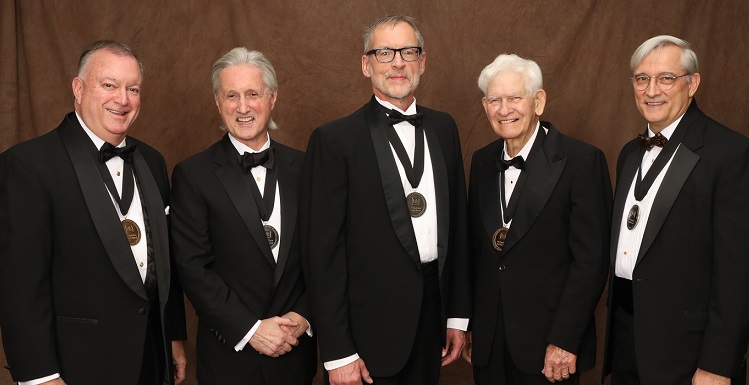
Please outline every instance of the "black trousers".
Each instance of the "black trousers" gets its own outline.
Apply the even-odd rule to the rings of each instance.
[[[419,321],[414,342],[407,363],[399,373],[390,377],[372,377],[376,385],[438,385],[441,365],[442,338],[441,303],[439,284],[438,263],[435,261],[421,266],[424,279],[424,287]],[[324,371],[324,381],[326,385],[330,384],[327,371]]]
[[[149,314],[148,325],[146,334],[140,375],[138,385],[160,385],[164,382],[165,374],[164,372],[166,356],[162,341],[161,319],[158,300],[151,302]]]

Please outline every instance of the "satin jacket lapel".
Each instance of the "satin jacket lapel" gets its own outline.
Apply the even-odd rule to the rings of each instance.
[[[422,122],[426,138],[432,166],[437,210],[438,238],[438,271],[441,276],[446,258],[448,247],[449,236],[450,210],[449,183],[447,179],[447,168],[445,162],[445,158],[440,145],[434,125],[428,114],[424,114]]]
[[[395,160],[383,127],[385,123],[384,116],[380,111],[378,102],[372,97],[367,109],[365,109],[365,116],[369,129],[380,173],[383,189],[393,228],[399,240],[410,257],[418,264],[420,260],[414,229],[406,205],[405,194]]]
[[[262,252],[263,256],[271,266],[275,266],[276,264],[269,246],[267,238],[261,225],[261,221],[256,204],[252,195],[250,183],[254,183],[253,179],[246,176],[239,166],[238,162],[231,161],[231,156],[237,153],[227,134],[223,137],[220,148],[216,149],[214,160],[219,166],[214,172],[229,196],[252,237]]]
[[[160,191],[151,171],[141,153],[136,149],[133,155],[133,164],[143,199],[142,204],[144,209],[149,213],[148,217],[151,234],[151,239],[157,271],[158,287],[160,298],[165,299],[169,297],[170,274],[170,257],[168,235],[168,228],[165,214],[165,208]]]
[[[515,212],[502,254],[507,254],[518,241],[525,235],[542,211],[554,189],[564,169],[567,159],[561,156],[561,138],[555,128],[547,123],[548,132],[540,149],[530,161],[527,168],[528,176]],[[543,125],[538,129],[544,129]]]
[[[641,244],[636,264],[639,263],[656,238],[669,212],[680,192],[686,180],[689,176],[700,158],[695,152],[703,145],[704,128],[698,124],[704,116],[697,106],[694,100],[677,127],[677,130],[683,127],[687,131],[673,158],[655,198]]]
[[[278,261],[274,273],[274,286],[278,284],[283,274],[289,255],[294,236],[298,209],[299,196],[297,188],[289,188],[295,184],[294,178],[299,179],[300,170],[295,170],[301,165],[294,165],[292,158],[287,158],[282,148],[278,147],[275,152],[276,167],[278,167],[278,182],[280,195],[281,213],[281,230],[282,238],[279,246]],[[271,142],[272,147],[275,142]]]
[[[481,216],[488,239],[492,239],[495,231],[503,226],[501,215],[499,189],[500,174],[494,161],[501,156],[504,143],[501,139],[494,142],[493,149],[487,153],[494,156],[478,159],[481,163],[481,170],[485,170],[478,174],[480,179],[480,186],[478,191],[481,210]]]
[[[60,137],[69,155],[93,223],[111,262],[120,277],[132,291],[142,298],[148,301],[148,296],[135,263],[132,251],[128,243],[110,195],[103,182],[92,154],[94,146],[81,127],[74,113],[66,115],[66,124],[57,129]]]
[[[612,218],[614,218],[611,228],[610,256],[612,267],[614,266],[616,254],[618,247],[618,239],[620,234],[621,228],[620,229],[622,215],[624,215],[624,206],[626,202],[628,194],[642,159],[640,155],[639,146],[638,146],[626,156],[624,165],[618,180],[613,207],[613,214]]]

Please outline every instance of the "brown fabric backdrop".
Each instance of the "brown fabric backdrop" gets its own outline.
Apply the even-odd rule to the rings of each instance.
[[[130,132],[163,152],[169,167],[208,146],[222,135],[210,85],[210,72],[213,61],[236,45],[264,51],[277,69],[280,85],[274,117],[280,127],[273,138],[303,150],[311,131],[322,123],[348,114],[369,100],[372,86],[360,72],[363,28],[379,16],[390,13],[403,13],[415,16],[426,39],[427,68],[417,95],[420,104],[452,113],[459,126],[467,170],[473,151],[494,140],[480,103],[481,95],[476,86],[477,74],[500,53],[514,53],[536,60],[544,73],[548,102],[544,119],[552,121],[562,132],[596,145],[605,151],[612,171],[621,145],[646,128],[634,105],[628,63],[632,51],[647,38],[660,34],[671,34],[691,42],[701,61],[702,82],[697,97],[703,111],[737,131],[749,135],[749,77],[746,73],[749,3],[745,0],[630,0],[523,0],[319,1],[184,0],[180,1],[34,0],[1,0],[0,13],[0,150],[52,130],[74,106],[70,86],[81,50],[96,39],[109,38],[123,41],[138,50],[146,67],[141,114]],[[464,371],[444,383],[468,383],[469,377],[463,365],[451,371]],[[1,371],[0,384],[10,383],[6,371]],[[601,367],[585,379],[592,385]]]

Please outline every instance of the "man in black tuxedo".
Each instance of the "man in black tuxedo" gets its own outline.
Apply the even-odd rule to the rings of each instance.
[[[227,134],[211,147],[177,165],[173,173],[172,208],[172,247],[181,282],[199,317],[197,340],[197,374],[199,383],[229,385],[234,384],[283,385],[310,384],[316,370],[316,342],[309,331],[310,311],[307,302],[302,274],[297,227],[299,185],[304,153],[271,140],[267,130],[277,127],[270,116],[276,100],[278,84],[274,68],[262,53],[237,46],[214,63],[212,78],[215,100]]]
[[[686,41],[670,36],[657,36],[646,41],[636,50],[631,59],[632,81],[637,108],[648,123],[647,131],[625,145],[617,160],[617,184],[613,214],[611,252],[612,263],[604,375],[612,373],[611,384],[746,384],[745,354],[749,337],[749,259],[745,242],[749,229],[749,140],[708,117],[698,107],[694,97],[700,82],[696,56]]]
[[[500,138],[474,153],[471,166],[469,196],[469,218],[474,289],[474,311],[464,357],[473,364],[476,385],[499,384],[526,385],[562,381],[577,385],[581,371],[595,367],[595,335],[594,312],[605,284],[608,270],[609,225],[612,196],[610,180],[605,156],[599,149],[561,134],[550,122],[539,121],[546,102],[541,70],[535,62],[512,55],[502,54],[482,71],[477,84],[484,94],[483,105],[492,129]]]
[[[81,55],[78,72],[72,83],[75,111],[67,115],[56,129],[38,138],[16,145],[0,156],[0,321],[4,347],[12,377],[21,384],[144,384],[179,383],[183,379],[186,359],[181,339],[185,338],[184,303],[170,261],[167,221],[169,185],[164,159],[156,150],[126,134],[138,115],[143,74],[142,65],[133,49],[117,42],[100,40]],[[172,363],[177,366],[172,376]]]
[[[426,55],[423,51],[423,39],[410,16],[387,16],[379,19],[366,30],[361,65],[363,74],[372,80],[374,97],[354,114],[317,128],[310,138],[303,176],[300,220],[303,238],[305,268],[327,381],[331,384],[359,384],[363,382],[382,384],[437,384],[440,368],[458,357],[463,346],[470,308],[469,268],[467,256],[465,186],[462,158],[457,128],[451,115],[416,105],[414,94],[425,67]]]

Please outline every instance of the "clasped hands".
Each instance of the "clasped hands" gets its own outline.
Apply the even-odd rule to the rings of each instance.
[[[295,312],[290,312],[282,316],[277,316],[262,320],[260,325],[251,338],[248,343],[257,351],[262,354],[275,358],[285,354],[291,351],[293,347],[298,345],[298,339],[308,328],[308,323],[302,316]]]

